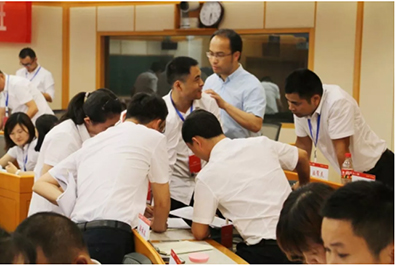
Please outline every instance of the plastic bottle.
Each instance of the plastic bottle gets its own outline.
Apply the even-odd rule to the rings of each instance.
[[[351,180],[353,172],[353,166],[352,162],[351,153],[346,153],[345,156],[346,157],[344,163],[342,164],[341,171],[341,183],[344,184],[351,182]]]

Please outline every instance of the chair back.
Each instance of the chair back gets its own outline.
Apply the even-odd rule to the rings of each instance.
[[[282,126],[281,123],[268,123],[264,122],[262,125],[261,131],[262,135],[267,137],[272,140],[278,141],[280,133],[281,127]]]

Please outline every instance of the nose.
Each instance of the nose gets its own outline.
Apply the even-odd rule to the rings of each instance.
[[[289,109],[290,111],[294,111],[295,109],[293,105],[289,103],[288,102]]]

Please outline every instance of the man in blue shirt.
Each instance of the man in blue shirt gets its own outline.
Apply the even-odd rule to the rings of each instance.
[[[242,39],[236,32],[230,29],[220,29],[214,33],[211,37],[209,50],[207,54],[214,73],[207,78],[203,90],[214,98],[221,109],[221,119],[223,123],[224,134],[230,138],[245,138],[250,136],[259,135],[266,106],[266,100],[264,88],[260,82],[255,76],[244,70],[239,62],[242,50]]]

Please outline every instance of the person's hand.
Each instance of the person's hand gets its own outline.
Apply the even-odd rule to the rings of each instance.
[[[299,181],[297,181],[297,182],[293,184],[291,188],[293,191],[299,188],[300,186]]]
[[[219,107],[219,108],[224,109],[225,109],[227,103],[226,101],[222,99],[222,97],[211,89],[209,89],[204,92],[208,94],[211,96],[211,97],[215,99]]]
[[[152,218],[153,216],[153,206],[152,206],[148,204],[147,203],[146,208],[144,214],[144,216],[148,218]]]
[[[18,169],[13,163],[9,162],[8,163],[8,164],[5,168],[8,173],[15,174],[18,170]]]

